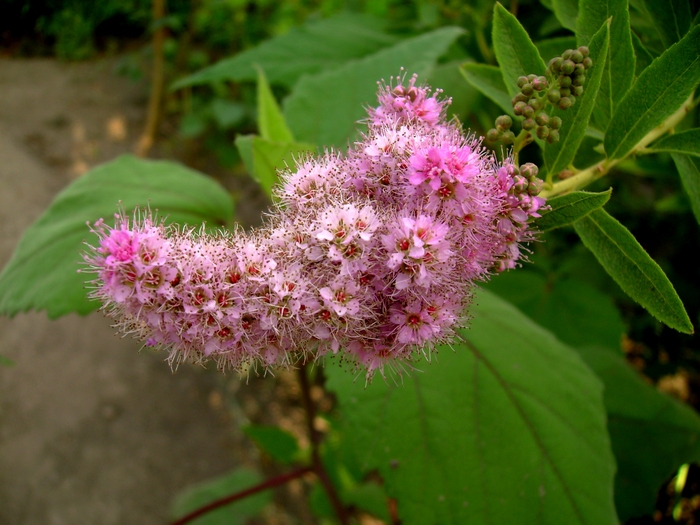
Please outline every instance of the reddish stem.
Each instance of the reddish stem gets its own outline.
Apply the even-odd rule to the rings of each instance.
[[[306,412],[307,426],[311,447],[313,468],[330,500],[336,515],[341,525],[349,525],[349,518],[337,492],[321,460],[320,452],[321,434],[314,428],[315,408],[311,395],[311,391],[307,375],[307,366],[305,362],[298,370],[299,381],[301,387],[304,406]]]
[[[224,506],[267,489],[275,487],[300,477],[309,472],[315,471],[314,466],[305,466],[288,473],[273,477],[259,484],[239,492],[223,497],[197,509],[172,523],[171,525],[184,525],[201,516],[207,513]]]

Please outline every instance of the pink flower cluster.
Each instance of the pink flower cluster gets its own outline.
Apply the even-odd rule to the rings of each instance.
[[[265,226],[253,232],[223,232],[216,236],[165,226],[146,213],[135,215],[133,220],[120,213],[113,228],[100,221],[92,226],[100,241],[84,258],[97,276],[92,296],[102,301],[125,333],[134,333],[148,344],[170,348],[170,362],[215,360],[221,368],[240,369],[249,363],[260,363],[265,367],[293,365],[297,362],[336,353],[371,372],[410,359],[417,349],[427,354],[437,345],[451,340],[471,299],[474,283],[500,271],[514,267],[521,256],[520,243],[532,239],[527,222],[545,202],[538,195],[541,185],[535,165],[515,166],[510,159],[500,163],[474,137],[464,136],[458,124],[445,122],[446,102],[424,87],[415,86],[415,76],[404,85],[403,79],[380,87],[378,108],[370,110],[367,133],[344,154],[333,152],[300,161],[294,169],[281,174],[282,182],[276,193],[278,204]]]

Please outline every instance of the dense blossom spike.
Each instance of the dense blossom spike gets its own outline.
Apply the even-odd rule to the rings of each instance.
[[[222,369],[238,369],[257,362],[266,367],[285,366],[335,353],[372,373],[411,359],[419,348],[427,356],[436,345],[451,341],[455,328],[464,322],[475,284],[488,278],[492,273],[514,268],[521,257],[521,243],[533,239],[527,220],[537,216],[545,201],[537,195],[541,186],[535,165],[517,166],[509,159],[499,163],[474,136],[465,136],[457,124],[445,122],[445,109],[449,101],[416,84],[415,75],[406,82],[402,76],[379,88],[379,106],[369,110],[368,132],[343,155],[333,152],[299,161],[296,167],[281,174],[282,184],[275,190],[279,202],[264,226],[249,234],[238,230],[212,235],[165,225],[147,212],[136,212],[133,218],[118,213],[113,228],[101,220],[91,226],[100,243],[83,256],[91,271],[97,274],[91,296],[104,302],[104,308],[124,333],[133,333],[148,345],[169,348],[171,362],[215,360]],[[501,119],[502,128],[508,128],[511,120]]]

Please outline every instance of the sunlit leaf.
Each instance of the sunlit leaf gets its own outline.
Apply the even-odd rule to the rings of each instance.
[[[99,303],[86,299],[85,281],[93,279],[93,274],[77,274],[85,240],[94,245],[98,238],[89,232],[85,222],[105,218],[108,222],[117,210],[118,202],[129,214],[136,206],[149,207],[170,222],[195,226],[205,222],[212,226],[223,226],[232,219],[233,205],[229,195],[218,183],[200,173],[173,162],[143,160],[126,155],[97,167],[72,183],[59,194],[40,218],[25,232],[11,259],[0,275],[0,314],[13,315],[30,309],[45,310],[51,318],[73,312],[85,314],[99,307]]]
[[[258,99],[257,104],[258,115],[257,119],[258,127],[261,137],[266,140],[276,142],[293,142],[294,138],[286,123],[281,111],[271,90],[263,70],[259,67],[258,71],[257,94]]]
[[[460,28],[445,27],[403,41],[393,46],[359,60],[353,60],[334,70],[303,77],[298,83],[290,96],[284,101],[284,116],[297,139],[323,146],[332,146],[343,149],[347,146],[348,140],[357,135],[357,122],[366,116],[365,107],[376,104],[377,80],[383,78],[388,81],[391,76],[400,74],[402,66],[409,74],[416,73],[424,77],[434,66],[437,60],[463,32]]]
[[[605,130],[615,110],[634,80],[635,70],[635,57],[630,28],[628,0],[580,0],[576,32],[579,45],[588,45],[603,24],[610,19],[610,43],[608,49],[608,56],[594,111],[594,121],[599,129]]]
[[[672,328],[684,333],[693,333],[693,327],[682,303],[671,283],[658,265],[646,252],[626,228],[601,208],[598,208],[574,224],[576,231],[588,249],[592,251],[600,263],[627,294],[660,321]]]
[[[328,388],[336,393],[346,425],[345,434],[361,445],[356,449],[365,471],[379,471],[388,495],[397,499],[402,524],[415,525],[433,523],[456,525],[516,523],[613,525],[618,523],[613,505],[612,487],[615,468],[607,435],[601,384],[575,353],[503,300],[483,291],[477,296],[471,329],[459,331],[465,342],[455,342],[454,349],[443,347],[432,366],[418,365],[424,372],[404,376],[402,381],[384,380],[379,376],[367,387],[350,372],[327,366]]]
[[[519,90],[517,83],[518,77],[531,74],[544,75],[546,67],[536,47],[525,30],[517,19],[499,3],[495,3],[494,8],[493,19],[493,46],[503,77],[508,93],[512,98]]]
[[[256,64],[264,69],[270,82],[291,87],[302,75],[319,73],[339,66],[350,60],[367,56],[396,43],[397,37],[383,33],[383,22],[368,15],[345,13],[326,19],[310,22],[285,34],[266,41],[256,47],[216,63],[174,83],[171,89],[179,89],[187,86],[226,81],[254,81],[257,77]]]
[[[607,156],[614,159],[626,156],[643,137],[676,111],[690,95],[700,82],[700,26],[695,26],[682,40],[672,46],[645,69],[621,102],[614,114],[606,133],[604,144]]]
[[[177,496],[172,508],[172,517],[179,518],[223,497],[239,492],[260,483],[263,479],[257,472],[242,468],[223,476],[191,486]],[[250,518],[260,513],[272,500],[272,494],[268,491],[262,491],[233,503],[207,513],[191,522],[192,525],[244,525],[248,523]]]
[[[555,197],[547,200],[547,204],[550,209],[542,212],[542,217],[535,221],[538,230],[542,231],[546,231],[572,224],[590,213],[594,210],[601,207],[609,200],[612,190],[610,189],[605,192],[597,193],[579,191]]]

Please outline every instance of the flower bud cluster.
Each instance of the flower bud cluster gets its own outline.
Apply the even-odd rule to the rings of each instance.
[[[215,360],[222,369],[240,369],[254,362],[266,367],[291,366],[298,362],[336,354],[371,373],[410,359],[420,350],[427,356],[436,345],[450,341],[472,297],[474,283],[488,278],[492,273],[514,268],[521,257],[521,243],[533,239],[527,220],[537,215],[545,200],[537,196],[542,185],[534,165],[515,166],[510,158],[500,163],[473,136],[464,136],[457,124],[445,122],[446,103],[427,88],[416,86],[415,75],[406,83],[403,77],[380,87],[379,107],[370,110],[368,132],[343,155],[331,151],[317,158],[300,159],[296,167],[281,174],[282,183],[276,190],[278,203],[264,226],[249,234],[238,230],[212,235],[162,224],[147,213],[135,213],[133,220],[120,213],[113,228],[98,220],[92,227],[100,242],[83,257],[97,277],[92,295],[103,302],[124,333],[133,333],[150,345],[170,348],[170,362]]]
[[[559,141],[559,130],[562,122],[559,117],[551,117],[544,111],[547,104],[564,110],[574,105],[576,98],[582,94],[587,72],[592,64],[588,48],[583,46],[575,50],[566,50],[561,56],[553,58],[549,63],[545,76],[528,75],[519,77],[516,84],[520,90],[511,101],[514,115],[523,118],[522,128],[528,135],[528,140],[533,134],[551,144]],[[500,140],[506,145],[513,144],[516,138],[511,129],[512,119],[505,114],[496,119],[496,126],[487,132],[487,140],[492,143]]]

